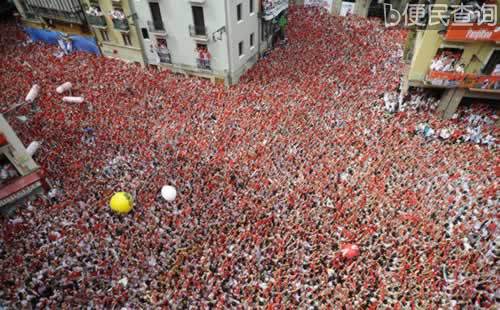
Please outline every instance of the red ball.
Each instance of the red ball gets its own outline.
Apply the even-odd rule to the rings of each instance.
[[[352,259],[358,256],[359,256],[360,252],[359,248],[357,245],[351,244],[347,244],[341,247],[341,252],[344,258]]]

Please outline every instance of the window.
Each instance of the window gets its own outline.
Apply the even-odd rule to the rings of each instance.
[[[250,14],[254,13],[254,0],[249,0],[249,8]]]
[[[250,34],[250,47],[253,48],[254,46],[254,33]]]
[[[238,46],[239,52],[239,56],[243,56],[243,46],[244,48],[243,43],[243,41],[239,42]]]
[[[242,5],[241,3],[237,5],[237,20],[240,21],[242,20]]]
[[[149,39],[149,34],[146,28],[141,28],[142,35],[144,39]]]
[[[105,30],[101,29],[100,31],[102,39],[102,40],[108,42],[106,41],[110,41],[108,32],[106,31],[108,30]]]
[[[125,33],[122,33],[122,37],[123,39],[124,45],[131,46],[132,44],[129,34]]]

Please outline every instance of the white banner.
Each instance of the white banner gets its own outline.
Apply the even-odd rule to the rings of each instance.
[[[328,11],[329,12],[331,12],[333,3],[333,0],[305,0],[304,3],[305,6],[311,6],[322,7]]]

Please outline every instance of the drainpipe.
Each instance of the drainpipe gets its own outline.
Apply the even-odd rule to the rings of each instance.
[[[131,16],[134,22],[139,43],[141,51],[141,53],[143,61],[143,65],[146,66],[148,64],[146,52],[143,41],[142,34],[138,21],[139,20],[136,9],[135,8],[134,0],[130,0],[128,1],[131,14]]]
[[[228,56],[228,72],[229,70],[228,77],[228,85],[232,85],[232,68],[231,55],[230,44],[231,30],[232,28],[230,27],[231,23],[228,16],[228,0],[225,0],[225,9],[226,29],[227,46]]]
[[[262,17],[260,9],[261,7],[260,2],[258,2],[258,6],[256,14],[257,14],[258,26],[257,41],[258,39],[258,59],[262,58],[261,57],[261,42],[262,24]]]

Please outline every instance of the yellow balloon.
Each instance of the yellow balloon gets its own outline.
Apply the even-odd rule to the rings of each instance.
[[[132,196],[128,193],[124,192],[116,192],[112,197],[110,201],[110,208],[115,212],[119,214],[126,214],[130,212],[133,208],[133,200]]]

